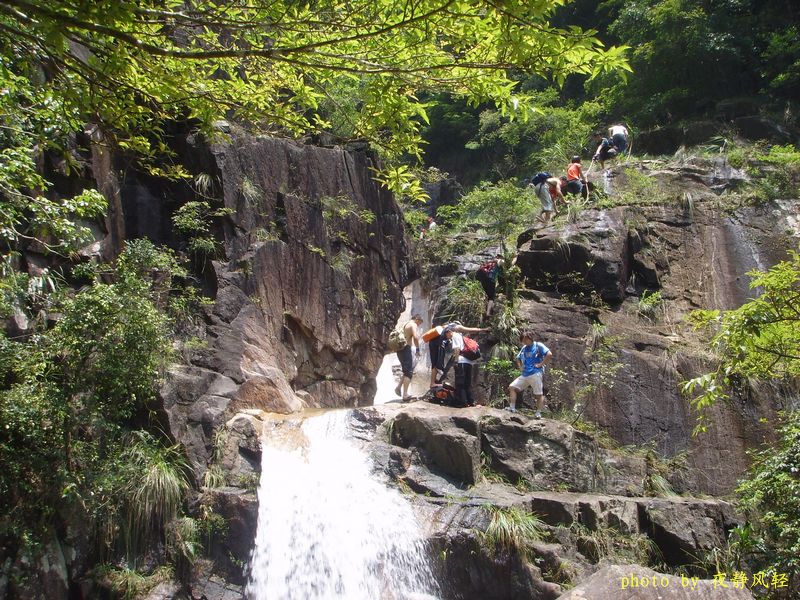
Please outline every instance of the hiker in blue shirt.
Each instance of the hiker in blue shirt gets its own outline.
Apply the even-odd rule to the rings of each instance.
[[[524,391],[527,387],[531,387],[537,403],[535,418],[541,418],[541,412],[544,406],[543,383],[542,378],[545,365],[552,360],[553,354],[542,342],[535,342],[532,332],[525,331],[519,337],[523,345],[516,358],[517,367],[521,369],[521,375],[514,380],[509,387],[509,405],[506,409],[516,413],[517,394]]]

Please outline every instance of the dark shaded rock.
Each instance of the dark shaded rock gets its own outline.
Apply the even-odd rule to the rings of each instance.
[[[10,557],[0,567],[0,596],[4,597],[37,600],[68,600],[70,590],[70,576],[65,555],[65,549],[55,535],[51,535],[44,545],[33,555],[20,548],[14,560]]]
[[[194,598],[203,598],[206,600],[244,600],[245,598],[243,586],[233,584],[216,575],[210,575],[199,580],[192,585],[192,593]]]
[[[214,561],[214,571],[228,583],[237,586],[246,585],[246,574],[244,569],[250,559],[256,536],[258,520],[258,500],[256,494],[240,488],[227,487],[216,489],[206,489],[199,498],[199,504],[206,506],[225,519],[226,531],[213,537],[209,554]]]
[[[623,225],[624,209],[613,209],[608,211],[584,211],[578,224],[567,223],[562,230],[550,229],[524,232],[518,241],[517,263],[528,286],[576,296],[587,296],[594,290],[604,302],[619,303],[625,296],[625,288],[629,273],[627,229]]]
[[[442,592],[442,598],[446,600],[468,600],[474,598],[482,598],[492,600],[513,600],[521,598],[548,600],[557,598],[561,592],[560,586],[543,580],[540,569],[525,561],[516,552],[502,551],[492,554],[476,537],[476,533],[464,530],[447,537],[437,537],[430,542],[439,559],[437,569]]]
[[[779,144],[795,143],[797,135],[785,127],[763,117],[757,116],[743,116],[735,119],[734,123],[739,133],[745,138],[752,141],[765,140]]]
[[[176,600],[180,597],[180,593],[182,590],[182,586],[176,582],[169,581],[167,582],[163,582],[157,585],[143,596],[142,595],[142,600]]]
[[[761,108],[763,103],[760,99],[752,97],[736,97],[719,101],[716,106],[716,112],[719,117],[725,120],[729,121],[739,117],[758,114]]]
[[[754,598],[748,589],[734,589],[730,583],[728,588],[717,587],[711,580],[694,580],[673,575],[666,575],[638,565],[611,565],[603,568],[571,590],[560,596],[561,600],[690,600],[698,599],[709,600],[744,600]],[[634,586],[634,579],[639,585]],[[641,584],[646,581],[647,587]]]
[[[698,121],[687,124],[684,129],[683,144],[687,146],[694,146],[708,141],[719,133],[720,129],[720,124],[712,121]]]
[[[603,491],[609,493],[638,495],[642,493],[646,469],[643,459],[622,455],[600,448],[594,439],[564,423],[548,419],[532,420],[519,416],[509,416],[505,413],[495,413],[480,420],[483,453],[490,461],[490,467],[515,482],[522,481],[538,489],[551,489],[564,487],[571,491]]]
[[[423,188],[429,196],[425,206],[427,213],[435,217],[437,211],[440,206],[447,206],[455,204],[460,197],[464,195],[464,190],[457,180],[452,178],[448,178],[429,183],[424,183]]]
[[[225,444],[220,455],[220,463],[229,482],[237,484],[241,481],[257,480],[261,470],[261,440],[263,425],[263,421],[258,411],[252,411],[248,413],[239,413],[229,420],[225,427]]]
[[[673,155],[684,142],[684,132],[682,128],[675,126],[669,127],[659,128],[652,130],[639,132],[635,137],[633,141],[635,148],[637,154],[645,153],[653,155]]]

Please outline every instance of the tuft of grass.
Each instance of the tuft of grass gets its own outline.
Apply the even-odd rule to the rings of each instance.
[[[166,548],[170,561],[175,567],[177,576],[183,581],[190,581],[195,561],[201,550],[200,539],[200,528],[197,520],[190,517],[182,517],[169,523]]]
[[[467,323],[475,322],[483,314],[486,297],[480,282],[475,279],[457,279],[451,285],[448,291],[444,315],[448,321],[458,320]]]
[[[506,508],[489,505],[484,507],[490,514],[490,521],[485,532],[481,533],[480,537],[492,553],[508,552],[514,551],[523,556],[529,556],[531,544],[543,539],[547,531],[545,525],[537,515],[516,507]]]
[[[227,482],[225,472],[222,466],[218,464],[211,464],[203,476],[203,486],[207,488],[224,488]]]
[[[626,535],[611,527],[601,526],[594,531],[579,523],[575,523],[570,528],[571,533],[574,537],[578,550],[592,562],[596,564],[600,561],[606,559],[616,563],[634,563],[647,566],[660,559],[660,551],[654,541],[645,535],[639,534]]]
[[[158,567],[151,575],[146,576],[132,569],[127,568],[117,569],[108,565],[102,565],[93,571],[96,578],[105,582],[120,600],[134,600],[143,596],[159,584],[172,579],[173,575],[172,569],[167,566]]]
[[[214,444],[211,459],[211,464],[203,476],[203,486],[209,488],[219,488],[227,485],[227,479],[225,471],[220,463],[222,458],[229,434],[227,428],[221,427],[215,432],[214,439]]]
[[[187,467],[179,446],[163,447],[149,434],[143,431],[133,433],[131,445],[121,456],[129,471],[127,483],[123,491],[126,501],[126,547],[129,557],[140,555],[139,550],[151,542],[161,538],[169,523],[176,519],[185,495],[189,489],[185,474]]]
[[[663,311],[663,298],[660,291],[648,292],[646,289],[642,294],[637,304],[637,311],[640,316],[652,322],[655,322]]]
[[[659,497],[673,497],[678,495],[664,476],[658,473],[650,473],[645,480],[645,488],[648,495]]]

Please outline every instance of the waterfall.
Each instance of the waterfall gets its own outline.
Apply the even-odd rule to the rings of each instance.
[[[436,587],[428,564],[420,529],[410,504],[398,490],[388,487],[374,476],[369,459],[355,444],[348,426],[350,411],[340,410],[306,418],[298,428],[296,421],[276,422],[271,430],[265,430],[262,446],[262,474],[258,493],[259,507],[258,528],[246,596],[252,600],[404,600],[430,598]]]

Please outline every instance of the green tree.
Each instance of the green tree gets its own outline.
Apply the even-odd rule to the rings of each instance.
[[[518,187],[513,181],[505,181],[497,184],[483,183],[461,198],[456,206],[443,206],[438,209],[438,214],[450,227],[462,227],[472,224],[480,224],[501,244],[505,244],[512,234],[533,221],[534,211],[534,200],[529,190]]]
[[[787,592],[796,595],[800,587],[800,412],[796,411],[785,415],[779,431],[779,443],[755,454],[755,459],[747,479],[741,481],[737,491],[740,497],[740,504],[749,517],[750,525],[739,531],[754,531],[755,535],[739,536],[738,548],[746,557],[755,561],[756,568],[776,574],[789,575]]]

